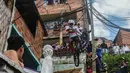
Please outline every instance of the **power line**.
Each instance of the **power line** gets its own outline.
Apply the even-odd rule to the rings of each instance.
[[[108,24],[103,20],[95,14],[93,13],[94,16],[103,23],[107,25],[108,26],[118,29],[116,26],[110,25]]]
[[[85,13],[84,11],[81,16],[77,21],[77,23],[82,19]]]
[[[129,21],[130,19],[122,20],[118,20],[114,19],[112,20],[108,20],[111,21],[121,21],[122,22]],[[100,21],[98,20],[94,19],[96,20],[93,21]]]
[[[96,18],[98,19],[104,24],[110,27],[114,27],[109,25],[105,22],[103,21],[105,20],[100,19],[97,15],[93,13]],[[126,35],[128,34],[123,34],[122,37],[129,39],[130,39],[130,36]],[[112,32],[114,33],[113,30]],[[107,27],[107,29],[108,29],[108,28]],[[118,29],[119,29],[119,28],[118,27]]]
[[[117,30],[115,33],[115,30],[108,27],[104,24],[103,25],[104,27],[110,31],[115,34],[117,34]]]
[[[101,13],[99,14],[105,15],[111,17],[113,17],[113,19],[111,18],[113,20],[108,19],[111,21],[119,21],[117,20],[121,21],[125,21],[130,20],[130,17],[126,16],[122,17],[118,17],[111,15],[109,15],[105,13]]]
[[[108,22],[114,26],[117,27],[121,27],[117,25],[116,25],[111,22],[101,14],[93,7],[93,9],[95,12],[96,14],[97,12],[97,16],[98,15],[104,20]]]
[[[100,20],[103,24],[103,26],[104,24],[107,29],[108,29],[106,26],[106,25],[109,26],[108,24],[98,17],[97,18],[96,14],[93,15],[98,19],[99,19],[99,22]]]
[[[129,30],[130,29],[123,28],[111,22],[108,19],[107,21],[109,21],[111,24],[117,26],[116,28],[118,29],[121,29],[125,31]],[[104,22],[104,20],[102,20],[98,17],[95,14],[95,17],[107,25],[107,26],[110,26],[113,27],[114,26],[108,25],[108,23]],[[106,18],[104,16],[103,19],[105,18],[106,21]],[[127,37],[130,37],[130,36],[127,36]],[[99,15],[101,17],[101,15]],[[100,14],[100,13],[98,12]],[[114,27],[115,28],[115,27]],[[126,36],[125,36],[126,37]]]
[[[114,7],[119,8],[126,10],[130,10],[130,9],[123,8],[113,5],[107,3],[106,0],[104,0],[104,2],[106,5]]]
[[[93,9],[97,14],[98,15],[104,20],[113,25],[109,25],[109,26],[120,29],[128,31],[126,30],[130,30],[130,29],[124,28],[121,27],[117,25],[110,21],[101,14],[93,7]]]
[[[126,11],[126,10],[129,11],[130,9],[120,7],[113,5],[107,3],[106,0],[104,0],[104,3],[103,0],[102,3],[101,2],[101,1],[95,1],[97,2],[102,4],[107,4],[105,5],[109,6],[122,9]]]
[[[117,17],[112,15],[109,15],[105,13],[100,13],[111,17],[113,17],[119,19],[120,19],[125,18],[123,19],[128,18],[130,18],[130,17],[126,16],[121,17],[120,15],[120,18]]]

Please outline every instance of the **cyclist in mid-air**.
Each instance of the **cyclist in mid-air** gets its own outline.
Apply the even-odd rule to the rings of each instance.
[[[73,47],[73,42],[76,46],[76,42],[78,42],[78,36],[82,34],[75,22],[74,20],[69,20],[68,23],[67,27],[66,25],[65,28],[69,35],[70,41],[70,47],[74,53],[74,48],[76,47]]]

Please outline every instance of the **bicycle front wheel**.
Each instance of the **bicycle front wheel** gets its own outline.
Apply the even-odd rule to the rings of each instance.
[[[76,67],[80,66],[79,65],[79,53],[75,52],[77,53],[74,53],[74,62]]]

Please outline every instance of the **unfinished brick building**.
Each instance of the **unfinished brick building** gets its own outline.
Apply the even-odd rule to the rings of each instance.
[[[130,30],[121,30],[121,28],[116,36],[115,40],[114,38],[114,43],[115,43],[120,46],[127,45],[130,49]]]
[[[82,27],[83,25],[83,19],[82,21],[83,17],[83,10],[79,12],[72,13],[73,11],[83,6],[83,0],[48,0],[40,1],[42,0],[37,0],[36,3],[37,7],[43,21],[46,26],[46,28],[53,26],[55,23],[55,22],[61,24],[60,22],[61,20],[60,16],[64,16],[63,19],[63,21],[67,22],[69,19],[73,19],[77,21],[81,24]],[[59,31],[49,30],[48,31],[48,35],[49,33],[48,37],[51,36],[49,37],[55,36],[53,37],[58,36],[59,36]],[[63,35],[67,34],[66,33],[63,29]],[[48,1],[48,3],[45,2]],[[55,2],[56,1],[58,2]]]

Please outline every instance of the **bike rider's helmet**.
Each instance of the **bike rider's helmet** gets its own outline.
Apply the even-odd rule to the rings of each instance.
[[[73,25],[75,25],[75,21],[71,19],[71,20],[68,21],[68,24]]]

